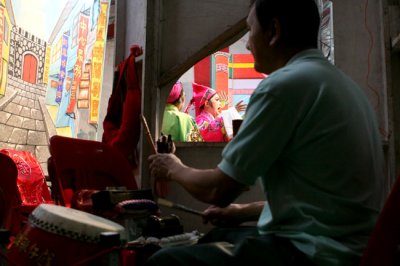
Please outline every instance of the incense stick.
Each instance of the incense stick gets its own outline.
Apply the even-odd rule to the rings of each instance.
[[[157,152],[155,144],[148,126],[147,122],[145,118],[142,114],[140,114],[140,118],[143,124],[147,139],[152,148],[153,153],[156,154]]]

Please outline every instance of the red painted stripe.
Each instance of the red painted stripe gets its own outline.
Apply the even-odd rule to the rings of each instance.
[[[257,79],[264,78],[264,75],[258,72],[257,72],[252,68],[233,68],[233,73],[232,78],[237,79]]]
[[[233,63],[254,63],[254,58],[252,54],[234,54],[233,57]]]

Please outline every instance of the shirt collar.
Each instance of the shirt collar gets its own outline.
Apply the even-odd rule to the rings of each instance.
[[[319,49],[306,49],[296,54],[288,61],[286,65],[289,65],[294,63],[299,60],[303,60],[307,58],[319,58],[323,59],[324,57],[322,53]]]

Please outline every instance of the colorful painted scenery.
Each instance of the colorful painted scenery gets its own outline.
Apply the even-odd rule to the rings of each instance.
[[[30,151],[41,163],[45,172],[48,155],[48,139],[55,134],[71,137],[94,140],[101,140],[102,125],[112,85],[113,53],[106,46],[111,35],[106,32],[114,18],[114,0],[37,0],[29,2],[25,0],[0,0],[0,150],[5,148]],[[192,81],[208,86],[229,96],[231,106],[242,100],[246,103],[254,90],[264,76],[254,70],[254,60],[246,47],[246,34],[242,39],[226,48],[205,58],[199,62],[180,78],[188,100],[192,98]],[[333,38],[331,34],[331,2],[327,0],[319,0],[323,17],[323,23],[321,45],[326,55],[333,61]],[[110,71],[104,71],[107,66]],[[189,113],[194,116],[194,110]]]
[[[0,0],[0,133],[0,149],[6,148],[20,150],[29,150],[43,165],[49,156],[48,151],[48,138],[55,134],[96,140],[99,121],[100,101],[102,90],[106,39],[110,8],[112,4],[109,0],[41,0],[31,1],[29,5],[26,0]]]

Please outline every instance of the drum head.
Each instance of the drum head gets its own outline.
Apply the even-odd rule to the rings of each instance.
[[[107,232],[119,232],[121,241],[126,241],[126,232],[124,227],[114,222],[98,216],[78,210],[50,204],[41,204],[30,214],[29,221],[33,227],[37,227],[45,231],[73,239],[91,243],[98,243],[100,240],[100,234]]]

